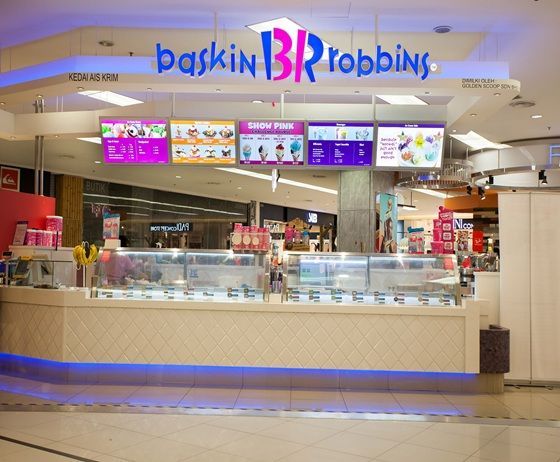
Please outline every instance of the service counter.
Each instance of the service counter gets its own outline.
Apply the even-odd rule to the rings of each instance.
[[[348,371],[395,371],[465,373],[479,373],[479,322],[480,302],[468,301],[463,307],[347,306],[338,304],[296,305],[274,302],[260,303],[195,302],[91,299],[84,291],[53,290],[10,287],[0,288],[0,350],[11,355],[45,359],[62,363],[81,364],[87,363],[112,364],[214,366],[234,366],[238,368],[313,369]]]

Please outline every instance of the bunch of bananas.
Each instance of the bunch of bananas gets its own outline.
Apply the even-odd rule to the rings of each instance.
[[[79,245],[75,246],[73,250],[73,260],[77,263],[78,269],[82,266],[86,266],[96,261],[98,255],[98,251],[97,247],[93,244],[90,245],[86,240]]]

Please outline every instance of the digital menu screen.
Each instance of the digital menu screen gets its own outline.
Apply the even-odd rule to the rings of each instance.
[[[286,166],[303,165],[304,122],[300,121],[274,120],[256,120],[252,121],[239,121],[240,164],[251,165],[282,165]]]
[[[445,123],[436,124],[379,123],[378,127],[377,142],[376,167],[405,168],[415,169],[422,168],[440,168],[442,162]]]
[[[373,154],[373,134],[374,128],[373,123],[347,122],[308,122],[308,165],[325,167],[334,166],[348,167],[355,166],[371,166]]]
[[[177,164],[194,164],[207,165],[211,164],[232,165],[236,164],[235,121],[231,120],[219,121],[179,120],[170,120],[172,163]]]
[[[169,164],[169,151],[167,133],[167,121],[163,119],[100,119],[101,134],[105,163],[122,164]]]

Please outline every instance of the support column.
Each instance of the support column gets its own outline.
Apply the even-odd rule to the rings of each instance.
[[[337,250],[345,252],[374,252],[375,246],[374,238],[375,234],[376,218],[375,196],[376,192],[394,193],[394,172],[375,172],[368,170],[356,170],[354,171],[340,171],[338,193],[337,242]]]
[[[83,178],[66,175],[58,175],[56,178],[56,214],[64,217],[63,236],[62,246],[66,247],[72,247],[82,242],[83,228]]]

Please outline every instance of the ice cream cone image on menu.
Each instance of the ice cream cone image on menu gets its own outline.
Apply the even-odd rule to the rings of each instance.
[[[244,159],[247,163],[250,159],[252,150],[250,145],[249,144],[245,144],[242,148],[242,151]]]
[[[297,140],[295,140],[291,142],[290,147],[290,151],[293,158],[294,162],[297,162],[299,159],[301,151],[301,143]]]
[[[268,153],[268,149],[266,146],[262,145],[258,148],[258,151],[261,159],[261,161],[265,162],[267,159]]]
[[[283,160],[284,154],[284,147],[281,143],[276,146],[275,151],[277,159],[279,162]]]

